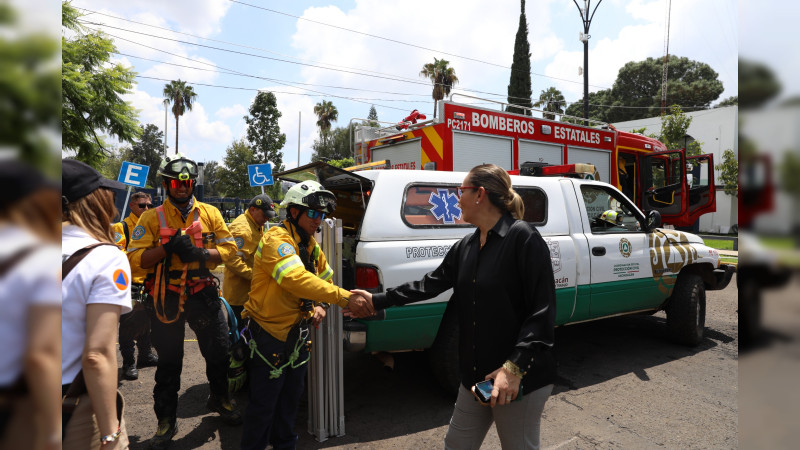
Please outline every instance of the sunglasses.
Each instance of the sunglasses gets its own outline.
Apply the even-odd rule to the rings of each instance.
[[[169,182],[169,187],[173,189],[177,189],[183,186],[190,188],[194,186],[195,180],[193,179],[182,180],[174,179],[170,179]]]
[[[139,203],[137,204],[140,209],[145,209],[154,207],[152,203]]]
[[[306,212],[307,216],[311,219],[316,219],[319,217],[321,220],[325,218],[326,214],[325,212],[309,209]]]
[[[475,186],[460,186],[456,188],[457,192],[457,196],[460,197],[462,196],[465,190],[474,189],[478,189],[481,187]]]

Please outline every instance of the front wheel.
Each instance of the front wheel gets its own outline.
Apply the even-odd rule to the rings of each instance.
[[[702,341],[705,327],[706,299],[704,285],[701,276],[694,274],[681,274],[678,278],[673,294],[666,308],[668,334],[672,340],[683,345],[696,346]]]

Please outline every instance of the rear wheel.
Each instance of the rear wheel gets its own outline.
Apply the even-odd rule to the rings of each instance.
[[[428,351],[429,361],[432,371],[435,377],[444,390],[450,394],[457,395],[458,387],[460,383],[458,349],[458,323],[456,314],[448,307],[443,317],[435,340],[432,346]]]
[[[696,346],[702,341],[705,324],[706,300],[704,284],[700,275],[686,273],[679,276],[672,296],[666,308],[668,333],[671,339],[678,343],[690,346]]]
[[[761,289],[757,281],[753,280],[751,276],[744,276],[740,280],[737,273],[737,284],[739,289],[738,304],[739,332],[740,344],[745,345],[750,344],[756,340],[762,331],[762,310]]]

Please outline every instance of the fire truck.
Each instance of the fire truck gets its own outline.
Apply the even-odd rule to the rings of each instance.
[[[692,226],[702,214],[715,211],[714,163],[712,154],[687,157],[684,149],[669,150],[658,140],[643,135],[616,130],[611,124],[567,116],[560,121],[504,112],[505,103],[454,93],[449,99],[438,103],[438,119],[417,121],[426,117],[415,112],[400,123],[388,127],[356,126],[353,153],[356,164],[363,165],[385,160],[384,168],[450,171],[467,171],[478,164],[493,163],[513,174],[527,174],[531,166],[555,166],[566,171],[574,170],[573,164],[592,164],[596,171],[587,177],[612,184],[617,187],[641,209],[659,211],[664,223],[679,227]],[[499,111],[479,106],[494,102],[502,107]],[[455,96],[469,98],[473,103],[459,103],[452,101]],[[532,108],[522,108],[536,113],[551,114]]]

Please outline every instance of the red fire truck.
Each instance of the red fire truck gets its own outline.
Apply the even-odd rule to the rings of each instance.
[[[439,103],[438,118],[417,123],[404,122],[387,128],[356,126],[353,155],[357,165],[386,160],[389,168],[454,171],[467,171],[480,163],[494,163],[513,173],[525,173],[526,162],[559,166],[581,163],[593,164],[597,170],[592,177],[616,186],[643,210],[659,210],[663,223],[678,226],[690,226],[703,214],[715,211],[714,167],[712,154],[687,157],[684,150],[669,150],[659,141],[642,135],[617,130],[609,124],[572,117],[558,121],[505,112],[452,101],[455,95],[470,98],[482,104],[495,103],[505,107],[504,103],[454,93],[450,99]]]

